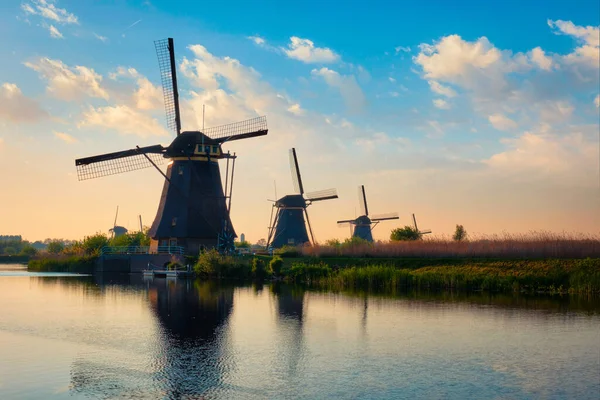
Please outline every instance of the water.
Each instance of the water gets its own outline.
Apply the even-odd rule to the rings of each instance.
[[[600,399],[600,306],[593,299],[530,297],[441,294],[413,294],[393,297],[315,292],[287,286],[224,286],[209,282],[146,280],[138,275],[109,278],[63,274],[29,274],[20,267],[0,266],[0,399],[119,399],[123,398],[224,399],[400,399],[404,398],[449,399],[475,398],[496,399]]]

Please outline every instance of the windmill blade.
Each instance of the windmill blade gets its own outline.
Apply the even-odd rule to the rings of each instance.
[[[137,170],[153,166],[152,162],[155,164],[163,164],[165,159],[162,154],[166,149],[161,145],[154,145],[145,147],[132,149],[119,152],[109,153],[75,160],[77,171],[78,180],[85,180]]]
[[[160,40],[154,42],[160,69],[167,123],[168,127],[173,130],[178,136],[181,130],[181,126],[176,69],[174,53],[174,43],[172,38]]]
[[[228,141],[244,139],[258,136],[267,135],[268,132],[266,116],[262,116],[242,121],[205,129],[204,134],[220,144]]]
[[[299,194],[304,194],[304,190],[301,177],[296,153],[295,148],[291,148],[289,153],[291,173],[295,191]]]
[[[333,187],[333,189],[329,189],[318,191],[307,193],[306,193],[305,197],[306,199],[312,201],[310,202],[320,201],[339,198],[338,197],[337,192]]]
[[[119,206],[117,206],[116,210],[115,221],[114,219],[113,229],[116,225],[118,214]]]
[[[387,213],[385,214],[380,214],[370,217],[371,221],[377,221],[390,220],[399,219],[399,217],[398,213]]]
[[[362,215],[364,215],[368,216],[368,210],[366,196],[364,185],[359,186],[359,202]]]
[[[432,230],[430,229],[425,229],[427,230],[419,231],[420,234],[428,234],[432,233]]]
[[[339,225],[346,224],[353,224],[357,221],[353,219],[351,220],[345,220],[337,221],[338,226]]]

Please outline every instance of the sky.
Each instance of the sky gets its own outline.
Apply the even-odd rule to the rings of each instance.
[[[76,239],[111,228],[119,205],[118,223],[132,230],[139,229],[138,214],[146,226],[154,220],[164,178],[153,168],[81,182],[77,180],[74,159],[157,143],[168,145],[175,136],[167,128],[154,41],[172,36],[175,41],[183,129],[194,130],[202,127],[202,105],[206,108],[205,125],[209,127],[266,114],[269,126],[268,136],[228,143],[224,149],[238,154],[231,211],[234,228],[252,242],[266,237],[273,199],[293,192],[287,151],[295,146],[306,191],[337,188],[339,199],[315,203],[308,209],[316,241],[349,237],[349,228],[336,226],[337,220],[354,218],[359,212],[357,187],[364,184],[371,213],[399,212],[400,220],[382,223],[373,230],[374,239],[387,240],[392,228],[411,224],[414,212],[421,228],[431,229],[436,236],[450,236],[459,223],[472,235],[521,234],[536,231],[600,233],[600,66],[600,6],[597,1],[407,2],[322,2],[214,2],[124,1],[10,0],[0,3],[0,34],[6,39],[0,47],[0,163],[2,178],[0,197],[0,234],[20,234],[29,241],[50,238]]]

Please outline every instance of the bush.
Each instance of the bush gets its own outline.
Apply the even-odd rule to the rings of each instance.
[[[421,235],[415,228],[408,226],[403,227],[405,228],[397,228],[391,231],[390,240],[393,241],[412,241],[421,239]]]
[[[283,260],[280,256],[276,256],[271,259],[271,260],[269,264],[270,272],[275,276],[279,276],[281,273],[282,268],[283,264]]]
[[[102,247],[109,245],[109,241],[106,235],[102,233],[97,233],[97,234],[90,236],[85,237],[81,244],[84,254],[89,255],[99,255]]]
[[[328,277],[331,273],[331,268],[327,264],[323,263],[316,264],[294,263],[290,269],[286,271],[289,279],[290,280],[297,283],[307,283],[309,284],[314,281],[319,279]]]
[[[4,250],[4,254],[9,255],[15,255],[17,251],[16,252],[16,248],[12,247],[5,247]]]
[[[299,257],[300,256],[300,252],[298,248],[294,246],[285,245],[285,246],[275,250],[273,253],[282,257],[289,258]]]
[[[251,272],[255,279],[261,280],[265,278],[266,274],[266,270],[265,265],[262,259],[256,257],[252,259],[251,266]]]

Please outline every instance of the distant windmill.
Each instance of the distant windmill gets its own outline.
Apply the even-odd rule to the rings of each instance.
[[[429,229],[423,231],[419,231],[416,219],[415,214],[412,214],[412,215],[414,226],[415,231],[419,233],[420,237],[421,236],[425,234],[429,234],[433,232]]]
[[[386,220],[400,219],[397,213],[390,213],[371,216],[370,218],[368,209],[366,195],[364,185],[360,185],[359,188],[359,202],[361,209],[361,215],[355,219],[338,221],[339,226],[348,224],[350,227],[354,226],[352,237],[356,237],[372,242],[373,240],[372,231],[379,222]]]
[[[128,231],[125,227],[119,226],[116,225],[117,221],[119,206],[117,206],[115,218],[113,225],[113,227],[108,231],[112,234],[111,238],[115,238],[123,235],[127,233]]]
[[[236,156],[222,150],[222,146],[225,142],[261,136],[268,133],[266,117],[261,117],[226,125],[194,131],[181,131],[180,112],[173,38],[155,41],[161,76],[168,125],[177,135],[167,148],[159,144],[90,157],[75,160],[79,180],[83,180],[131,171],[154,166],[165,179],[156,216],[148,233],[151,238],[150,251],[157,252],[163,246],[181,246],[190,254],[198,254],[202,248],[215,248],[224,253],[233,252],[236,234],[230,219],[231,197]],[[224,185],[222,184],[219,162],[222,158],[228,160]],[[166,159],[170,159],[165,174],[158,166]]]
[[[338,198],[336,189],[329,189],[305,194],[302,179],[300,173],[295,147],[289,151],[292,178],[296,194],[287,195],[275,201],[273,207],[276,211],[275,219],[273,221],[273,211],[271,214],[271,220],[269,226],[269,233],[267,243],[267,247],[277,248],[286,245],[296,245],[308,243],[309,239],[306,227],[307,224],[310,232],[310,239],[314,244],[314,237],[306,208],[314,202]]]

